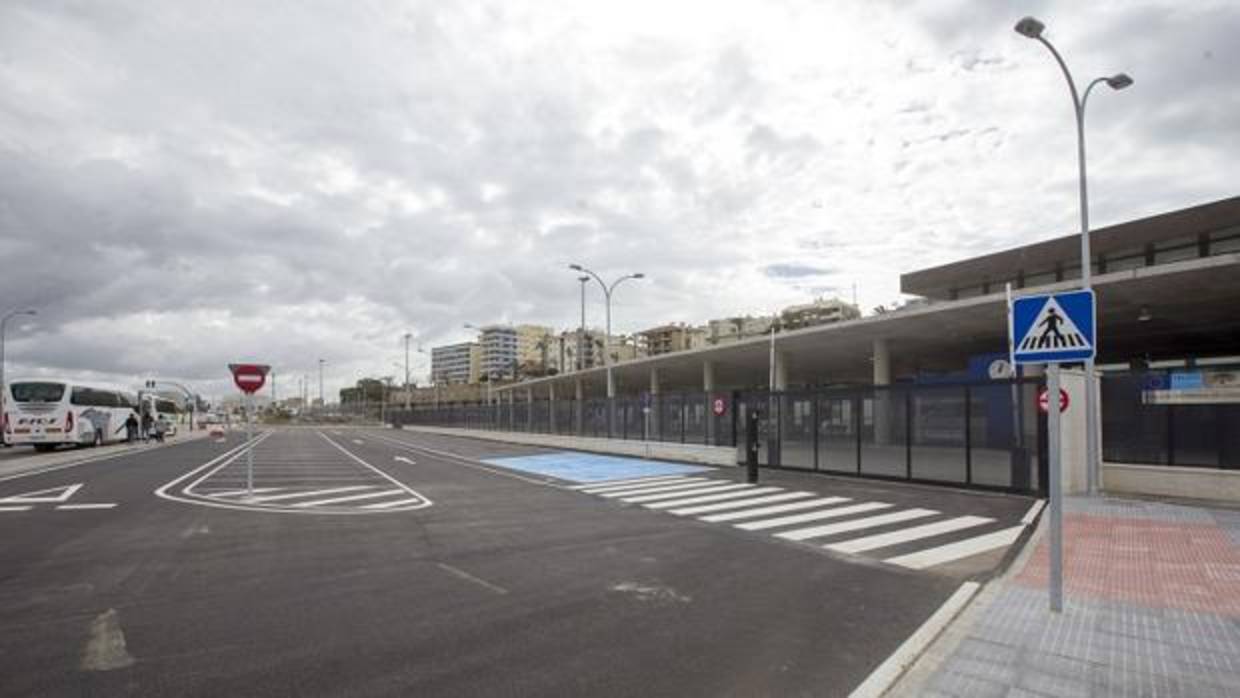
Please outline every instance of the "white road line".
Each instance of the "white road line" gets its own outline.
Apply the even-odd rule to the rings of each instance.
[[[1012,545],[1026,526],[1022,524],[1016,526],[961,541],[884,560],[885,562],[913,569],[923,569]]]
[[[604,495],[608,493],[627,491],[634,491],[665,486],[673,486],[679,484],[700,482],[706,479],[698,477],[684,477],[679,476],[672,478],[662,479],[655,481],[595,487],[578,490],[584,493],[598,495]]]
[[[1038,499],[1033,504],[1021,520],[1021,523],[1027,526],[1033,522],[1046,504],[1046,500],[1042,499]]]
[[[722,522],[793,511],[798,511],[851,501],[848,497],[827,497],[786,504],[776,505],[738,512],[734,512],[700,517],[700,520],[707,522]]]
[[[227,497],[237,495],[243,495],[252,491],[244,488],[234,489],[205,492],[200,492],[203,496],[216,497]],[[273,488],[267,487],[265,488],[254,488],[252,492],[265,492],[274,491],[280,488]]]
[[[359,508],[366,509],[385,509],[419,502],[419,499],[405,499],[396,501],[365,505]]]
[[[360,439],[352,439],[352,442],[357,445],[363,445],[364,441]]]
[[[430,507],[433,503],[430,499],[411,489],[403,483],[345,449],[324,434],[320,432],[320,436],[358,463],[369,469],[403,490],[414,496],[421,498],[424,502],[424,506]]]
[[[59,510],[78,510],[101,509],[110,509],[116,507],[117,503],[84,503],[80,504],[65,504],[54,507]]]
[[[292,505],[295,507],[308,507],[321,506],[350,501],[392,496],[404,493],[406,491],[399,489],[394,489],[377,492],[373,492],[329,499],[304,502],[298,502]]]
[[[368,489],[373,489],[374,485],[356,485],[336,488],[314,490],[310,490],[248,498],[240,501],[248,503],[264,503],[274,501],[307,497],[311,497]]]
[[[589,492],[602,497],[611,498],[668,492],[684,489],[722,484],[727,484],[727,481],[714,480],[701,478],[692,478],[678,482],[652,486],[620,489],[599,493]]]
[[[585,490],[603,489],[611,487],[617,487],[649,483],[653,483],[659,481],[682,479],[682,475],[669,475],[665,476],[651,476],[618,480],[607,480],[581,484],[568,487],[568,489]]]
[[[890,508],[891,504],[879,502],[868,502],[864,503],[795,515],[738,524],[733,524],[738,528],[745,530],[760,530],[832,518],[881,509]]]
[[[797,541],[890,524],[938,514],[936,510],[920,509],[909,509],[886,514],[819,526],[782,532],[773,535],[784,539]]]
[[[680,516],[750,507],[758,505],[790,500],[813,496],[815,493],[799,491],[797,492],[788,492],[738,501],[732,501],[680,509],[671,510],[669,513]]]
[[[395,456],[392,460],[399,462],[403,462],[409,465],[414,465],[417,463],[414,460],[403,456]]]
[[[722,494],[709,495],[680,500],[662,501],[644,505],[652,509],[658,509],[690,505],[747,497],[757,494],[770,494],[784,491],[779,487],[761,487],[738,492],[726,492]]]
[[[471,582],[498,594],[503,595],[509,593],[506,589],[482,579],[460,569],[445,563],[436,563],[438,567],[460,578]]]
[[[720,481],[714,481],[701,486],[669,493],[647,494],[639,496],[622,496],[619,500],[630,503],[644,503],[652,501],[668,500],[693,495],[697,495],[741,489],[751,489],[755,486],[746,483],[716,484]]]
[[[30,506],[0,506],[0,512],[12,512],[29,511],[34,507]]]
[[[944,534],[993,522],[991,518],[975,516],[963,516],[943,521],[921,525],[888,533],[869,536],[827,545],[823,547],[837,552],[853,554],[870,550],[882,548]]]

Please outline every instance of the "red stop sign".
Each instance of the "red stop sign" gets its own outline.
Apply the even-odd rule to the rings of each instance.
[[[234,382],[240,390],[248,394],[253,394],[262,388],[265,384],[266,376],[270,370],[270,366],[257,364],[230,364],[229,368],[233,375]]]
[[[726,413],[727,405],[723,398],[715,398],[712,403],[712,411],[715,416],[721,416]]]
[[[1048,391],[1045,387],[1039,391],[1038,398],[1038,408],[1043,413],[1047,413],[1049,406]],[[1065,390],[1061,388],[1059,398],[1059,409],[1061,413],[1065,412],[1069,405],[1069,399],[1068,394]]]

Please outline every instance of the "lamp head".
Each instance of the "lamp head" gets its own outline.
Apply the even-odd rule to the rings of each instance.
[[[579,281],[584,283],[589,281],[591,277],[583,275],[578,277]]]
[[[579,271],[583,271],[583,267],[579,264],[570,264],[569,267],[572,270]]]
[[[1017,23],[1014,28],[1016,32],[1028,38],[1033,39],[1040,38],[1045,28],[1044,24],[1035,18],[1026,16]]]
[[[1134,81],[1127,73],[1119,73],[1105,79],[1107,85],[1115,90],[1122,90],[1132,85]]]
[[[645,278],[645,274],[640,272],[639,272],[632,275],[632,278],[637,279],[641,279]]]

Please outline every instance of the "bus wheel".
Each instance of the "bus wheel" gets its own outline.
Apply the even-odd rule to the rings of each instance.
[[[103,436],[102,431],[97,430],[92,444],[93,447],[98,447],[103,445]]]

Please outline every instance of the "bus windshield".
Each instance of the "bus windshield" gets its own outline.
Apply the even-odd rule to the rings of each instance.
[[[59,402],[64,394],[66,386],[62,383],[40,382],[23,382],[10,384],[12,396],[15,402]]]

